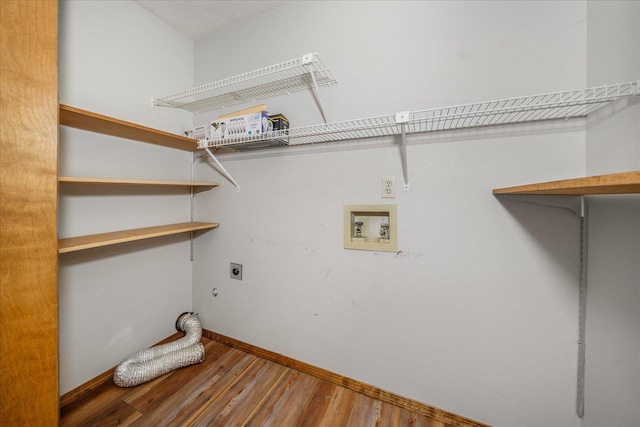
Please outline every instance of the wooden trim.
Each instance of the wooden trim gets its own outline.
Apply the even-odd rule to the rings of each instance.
[[[99,387],[112,379],[116,367],[113,367],[108,370],[64,394],[60,398],[60,407],[63,407],[74,402],[75,400],[79,398],[84,394]],[[175,332],[175,333],[154,345],[154,346],[163,344],[174,341],[183,337],[185,333],[179,332]]]
[[[0,129],[0,278],[0,409],[0,424],[10,426],[58,426],[58,371],[57,225],[58,78],[57,63],[58,1],[0,0],[0,110],[2,115]]]
[[[212,229],[218,227],[218,223],[196,222],[185,222],[176,224],[148,227],[136,229],[112,232],[61,239],[59,241],[58,250],[60,254],[128,242],[153,238],[192,231],[205,230]]]
[[[609,194],[619,194],[640,193],[640,171],[627,172],[555,181],[495,189],[492,194],[539,194],[562,195],[586,195]]]
[[[198,142],[194,139],[189,138],[129,122],[111,117],[73,107],[61,104],[59,107],[60,115],[59,120],[60,124],[80,129],[138,141],[189,151],[196,151],[198,148]]]
[[[472,420],[450,412],[410,399],[391,393],[374,386],[332,372],[291,358],[211,331],[203,328],[203,336],[207,338],[256,356],[308,374],[373,398],[425,415],[452,426],[487,426],[487,424]]]

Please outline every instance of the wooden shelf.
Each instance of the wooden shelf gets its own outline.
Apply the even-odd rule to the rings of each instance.
[[[65,105],[59,105],[59,124],[93,132],[189,151],[194,151],[198,149],[196,140],[154,129]],[[58,240],[58,253],[66,253],[122,243],[187,232],[212,229],[218,227],[218,223],[194,222],[182,223],[111,232],[63,239]],[[220,184],[213,182],[168,181],[130,179],[79,177],[59,177],[57,182],[65,184],[115,185],[138,186],[179,187],[192,188],[197,191],[207,190]]]
[[[629,172],[611,174],[581,178],[547,182],[495,189],[493,190],[493,194],[535,194],[560,195],[586,195],[609,194],[619,194],[640,193],[640,171],[633,171]]]
[[[59,241],[58,248],[58,253],[66,253],[128,242],[147,239],[186,232],[212,229],[218,227],[218,223],[196,222],[182,223],[120,231],[104,233],[92,235],[61,239]]]
[[[59,177],[58,179],[59,183],[76,184],[116,185],[141,186],[154,186],[177,187],[192,187],[197,190],[204,191],[220,185],[216,182],[166,181],[156,180],[141,180],[129,179],[107,178],[72,177]]]
[[[125,121],[69,106],[61,104],[59,107],[59,124],[85,130],[138,141],[189,151],[195,151],[199,148],[196,140]]]

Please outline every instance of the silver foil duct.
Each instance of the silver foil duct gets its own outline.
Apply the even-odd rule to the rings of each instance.
[[[131,387],[147,382],[176,369],[202,362],[205,356],[203,346],[201,342],[202,330],[199,319],[197,314],[188,312],[180,315],[176,322],[176,329],[185,332],[185,336],[175,341],[146,349],[129,355],[116,367],[113,377],[114,383],[121,387]]]

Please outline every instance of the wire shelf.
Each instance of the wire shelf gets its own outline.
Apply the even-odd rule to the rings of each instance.
[[[317,53],[311,53],[298,58],[256,70],[210,83],[160,98],[154,98],[152,102],[153,106],[160,106],[178,108],[195,113],[222,108],[229,106],[271,97],[314,87],[314,76],[318,86],[325,86],[337,82],[330,72],[319,59]]]
[[[200,148],[209,147],[227,148],[238,151],[267,148],[397,135],[403,132],[409,134],[471,128],[547,120],[584,117],[604,105],[620,98],[639,94],[639,82],[626,83],[584,89],[489,101],[402,113],[406,120],[397,120],[398,114],[394,114],[294,128],[282,131],[271,131],[258,136],[244,136],[208,141],[208,145],[201,141]]]

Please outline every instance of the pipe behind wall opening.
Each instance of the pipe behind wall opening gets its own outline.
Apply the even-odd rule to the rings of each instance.
[[[147,382],[172,371],[204,361],[205,355],[203,346],[201,342],[202,329],[197,313],[185,312],[179,316],[176,322],[176,329],[186,332],[184,337],[172,342],[152,347],[129,355],[116,367],[113,377],[114,383],[121,387],[131,387]]]

